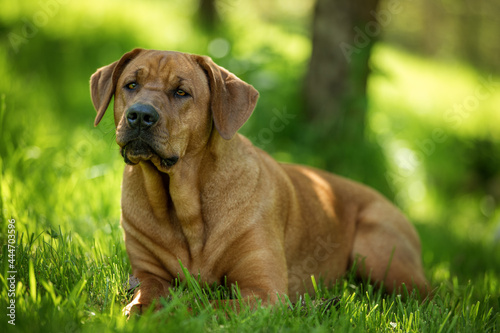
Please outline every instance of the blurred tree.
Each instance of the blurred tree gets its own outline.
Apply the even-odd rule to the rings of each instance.
[[[458,36],[461,36],[461,50],[464,57],[474,65],[479,66],[481,63],[481,56],[480,52],[481,48],[480,44],[482,31],[481,27],[483,19],[477,13],[481,13],[482,3],[481,1],[477,1],[465,0],[460,3],[460,12],[458,15]]]
[[[211,31],[215,29],[218,22],[219,18],[216,6],[216,0],[200,0],[198,14],[202,23],[203,27]]]
[[[430,55],[433,54],[438,54],[441,50],[441,44],[436,41],[444,39],[442,33],[439,33],[442,31],[443,21],[445,18],[443,11],[443,7],[441,3],[432,1],[427,1],[421,4],[422,7],[419,11],[418,17],[421,17],[422,22],[418,24],[422,25],[421,41],[416,48],[421,48],[423,52]],[[446,35],[450,37],[450,34]]]
[[[410,52],[447,60],[452,59],[461,59],[484,71],[500,71],[500,39],[496,37],[500,28],[500,2],[496,0],[443,0],[439,1],[429,0],[419,1],[399,1],[402,9],[393,19],[385,31],[384,41],[407,48]],[[388,5],[396,0],[380,0],[381,6]]]
[[[368,0],[361,2],[355,2],[348,0],[317,0],[314,15],[312,45],[312,53],[308,71],[305,81],[305,98],[307,116],[314,129],[315,142],[321,143],[322,154],[328,168],[334,171],[365,182],[388,195],[392,194],[383,176],[385,162],[379,147],[365,140],[367,101],[366,89],[369,72],[369,59],[371,50],[383,27],[391,18],[387,10],[377,11],[379,0]]]
[[[378,0],[368,0],[361,3],[347,0],[317,0],[314,17],[313,32],[313,45],[308,74],[306,78],[306,97],[307,111],[310,118],[316,125],[320,124],[327,132],[345,140],[357,140],[363,137],[366,109],[366,85],[369,72],[368,63],[370,52],[376,38],[380,31],[380,26],[373,15],[378,5]]]

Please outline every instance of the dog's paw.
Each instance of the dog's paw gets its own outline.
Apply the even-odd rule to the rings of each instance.
[[[145,310],[147,307],[135,300],[134,300],[124,307],[122,310],[123,315],[127,316],[128,320],[130,317],[142,315],[143,310],[143,306]]]
[[[139,316],[145,313],[150,310],[156,312],[162,309],[163,307],[158,299],[154,299],[150,304],[149,302],[145,303],[142,301],[140,301],[136,298],[122,309],[122,313],[129,319],[135,316]]]

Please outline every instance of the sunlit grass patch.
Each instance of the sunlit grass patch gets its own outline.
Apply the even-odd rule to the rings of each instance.
[[[492,73],[485,73],[479,72],[463,63],[455,62],[448,63],[437,61],[427,61],[417,56],[413,56],[386,45],[382,44],[374,49],[372,60],[375,73],[370,80],[370,92],[374,121],[371,129],[376,133],[382,134],[388,124],[386,117],[397,119],[418,120],[419,125],[430,129],[439,128],[443,129],[446,133],[451,132],[469,138],[481,135],[487,135],[499,140],[499,122],[493,121],[498,119],[497,105],[500,100],[500,78]],[[392,124],[393,130],[398,129],[397,124]],[[412,133],[406,133],[409,137]]]
[[[124,254],[124,248],[117,239],[110,243],[110,236],[102,237],[98,236],[91,242],[82,239],[79,235],[70,233],[64,234],[60,229],[38,234],[18,233],[18,245],[15,252],[15,265],[16,293],[14,298],[16,307],[16,328],[20,331],[47,331],[68,330],[68,324],[75,329],[93,319],[98,312],[113,315],[127,296],[125,287],[128,280],[128,264]],[[2,265],[0,280],[4,287],[12,269]],[[7,299],[7,288],[3,288],[1,295],[3,300]],[[4,252],[3,264],[7,263]]]
[[[457,152],[449,151],[457,143],[481,141],[486,138],[497,141],[500,130],[500,123],[493,120],[498,118],[497,106],[500,99],[499,78],[493,75],[476,72],[471,68],[459,63],[446,64],[439,62],[426,61],[416,56],[409,55],[386,45],[380,45],[375,50],[372,59],[375,72],[370,81],[370,101],[369,126],[376,139],[384,149],[391,168],[386,175],[396,186],[396,200],[418,218],[427,219],[438,214],[441,203],[436,199],[442,189],[434,189],[429,182],[427,168],[439,162],[440,170],[447,170],[445,177],[465,178],[466,163],[457,164],[456,158]],[[432,172],[436,175],[436,170],[433,166]]]
[[[97,226],[104,227],[111,216],[115,222],[108,222],[117,225],[119,217],[119,207],[121,172],[124,164],[117,158],[117,151],[108,147],[106,140],[92,140],[89,131],[76,129],[72,137],[38,136],[34,142],[19,146],[11,152],[8,159],[3,159],[2,194],[5,210],[20,222],[18,231],[38,232],[52,226],[62,226],[66,230],[72,230],[91,236]]]

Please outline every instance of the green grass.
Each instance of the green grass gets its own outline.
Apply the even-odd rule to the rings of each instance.
[[[224,298],[225,292],[200,287],[194,276],[173,291],[171,297],[162,301],[164,308],[158,313],[149,312],[140,317],[127,321],[121,314],[121,308],[127,301],[127,284],[129,267],[119,237],[111,237],[86,244],[77,237],[57,231],[50,234],[34,235],[20,237],[16,252],[17,283],[16,294],[16,326],[8,326],[3,321],[1,331],[36,332],[112,332],[116,331],[131,332],[138,330],[159,331],[228,331],[247,332],[264,331],[269,332],[294,331],[301,332],[305,330],[319,332],[335,330],[350,332],[381,331],[408,332],[494,332],[499,328],[498,316],[492,304],[496,301],[487,296],[476,300],[477,292],[472,284],[448,286],[444,284],[437,288],[433,301],[420,302],[416,297],[405,295],[387,295],[367,284],[356,283],[348,276],[330,289],[319,285],[315,295],[305,295],[301,302],[292,305],[286,298],[275,307],[252,310],[245,308],[237,315],[231,309],[215,310],[208,305],[210,299]],[[5,287],[0,294],[3,302],[7,299]],[[6,288],[4,274],[0,281]]]

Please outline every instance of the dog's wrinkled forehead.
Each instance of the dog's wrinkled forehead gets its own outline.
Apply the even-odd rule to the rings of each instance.
[[[189,81],[198,80],[207,81],[203,71],[190,54],[168,51],[162,51],[150,50],[142,53],[131,61],[126,67],[120,78],[121,81],[135,80],[145,82],[147,82],[150,88],[155,88],[155,85],[168,84],[178,84],[182,81]]]

